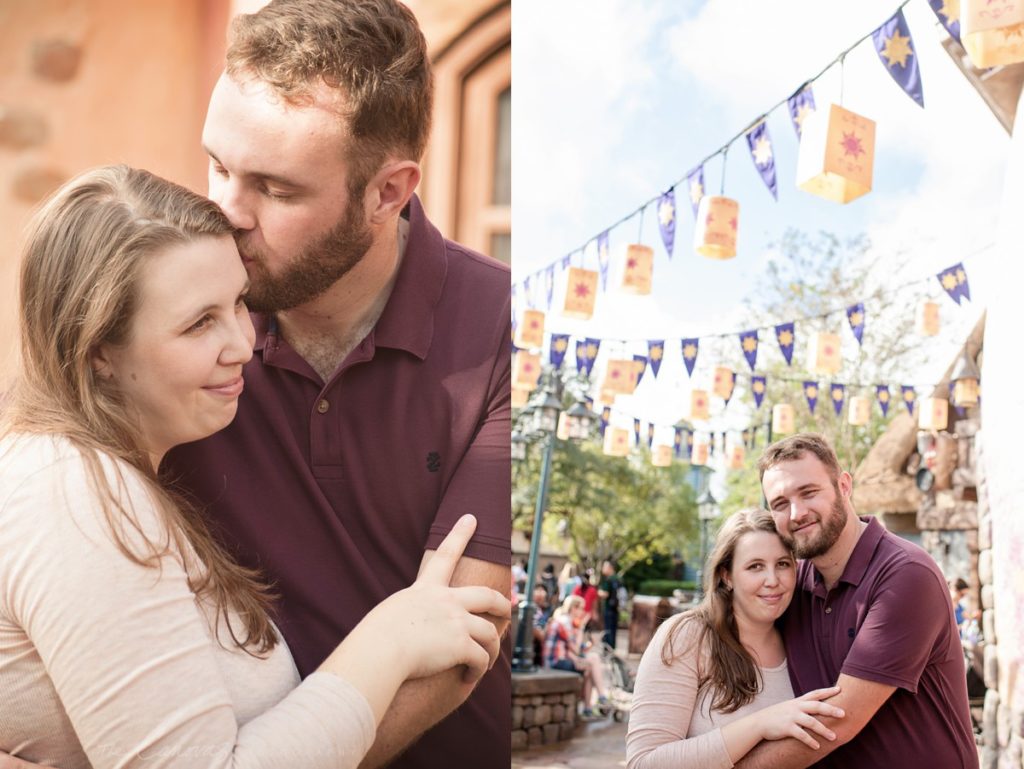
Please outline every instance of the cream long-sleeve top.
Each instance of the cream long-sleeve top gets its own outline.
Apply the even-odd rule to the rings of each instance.
[[[375,721],[367,700],[334,673],[315,673],[301,682],[284,640],[260,660],[234,647],[225,621],[189,590],[185,566],[194,564],[194,553],[165,555],[158,570],[135,564],[117,549],[79,451],[64,437],[19,434],[0,441],[0,751],[62,769],[135,767],[157,768],[356,767],[375,739]],[[116,467],[125,481],[119,492],[148,536],[161,543],[167,538],[145,486],[133,469],[106,457],[103,468],[117,490]]]
[[[771,705],[794,697],[786,662],[774,668],[761,668],[763,687],[753,701],[729,714],[710,710],[713,692],[708,687],[698,696],[697,654],[696,641],[699,626],[694,619],[684,617],[665,621],[658,630],[644,653],[637,673],[626,741],[627,753],[627,769],[731,769],[734,765],[728,754],[721,730],[722,726]],[[673,642],[674,651],[687,651],[667,666],[662,660],[662,648],[671,629],[679,622],[683,623],[680,634]]]

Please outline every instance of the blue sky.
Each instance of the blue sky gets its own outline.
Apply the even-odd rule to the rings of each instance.
[[[559,0],[542,3],[519,1],[514,5],[513,210],[513,279],[517,281],[573,250],[683,176],[685,172],[831,61],[839,52],[886,20],[899,3],[796,0],[780,3],[716,0],[712,3],[609,0]],[[797,141],[784,107],[768,116],[780,190],[776,204],[756,172],[743,139],[731,145],[724,191],[741,202],[738,258],[721,263],[693,254],[693,218],[680,190],[675,255],[669,262],[658,235],[654,205],[644,215],[643,242],[655,248],[655,292],[649,297],[624,296],[612,290],[601,298],[594,320],[584,323],[548,314],[548,330],[624,339],[675,338],[741,329],[742,304],[773,254],[767,246],[789,227],[869,236],[877,253],[909,252],[912,261],[902,276],[877,275],[879,281],[903,282],[931,274],[964,259],[975,301],[959,309],[933,285],[942,306],[944,331],[925,370],[907,374],[918,381],[937,379],[983,308],[993,266],[984,254],[965,258],[993,239],[1009,137],[939,44],[942,31],[925,0],[913,0],[904,9],[919,57],[926,108],[922,110],[889,77],[868,39],[847,56],[843,105],[877,121],[874,187],[870,194],[845,206],[818,199],[794,187]],[[624,403],[624,411],[661,423],[674,421],[691,382],[679,364]],[[818,106],[839,100],[839,67],[834,67],[813,85]],[[638,236],[636,218],[611,232],[613,255]],[[716,192],[721,181],[721,160],[706,165],[707,187]],[[618,352],[644,352],[640,346],[626,344]],[[586,265],[597,267],[592,244]]]

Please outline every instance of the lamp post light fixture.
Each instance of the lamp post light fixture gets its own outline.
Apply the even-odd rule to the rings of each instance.
[[[978,369],[965,347],[964,353],[957,365],[951,377],[953,385],[953,404],[959,407],[975,406],[978,402],[978,392],[980,376]]]
[[[527,447],[527,440],[519,430],[515,429],[511,434],[510,443],[511,460],[515,461],[521,461],[526,459]]]
[[[577,400],[566,412],[566,426],[569,438],[575,440],[581,440],[587,438],[596,420],[596,415],[586,405],[583,401]]]

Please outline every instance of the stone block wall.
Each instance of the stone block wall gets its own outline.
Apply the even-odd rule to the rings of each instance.
[[[512,673],[511,750],[520,750],[549,744],[571,738],[577,723],[577,712],[583,678],[576,674],[554,670],[540,670],[533,673]]]

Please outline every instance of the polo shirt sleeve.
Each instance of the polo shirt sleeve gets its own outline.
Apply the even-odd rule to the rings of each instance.
[[[931,570],[921,563],[909,562],[894,568],[878,581],[870,606],[840,672],[854,677],[897,687],[916,695],[919,680],[949,620],[948,595],[945,587]]]
[[[469,513],[477,518],[477,529],[465,552],[466,556],[508,566],[510,562],[511,542],[511,456],[510,452],[511,414],[510,384],[511,380],[511,358],[504,347],[495,354],[485,407],[475,435],[446,488],[429,533],[426,549],[435,549],[462,515]],[[506,326],[501,339],[507,344],[510,329]]]

